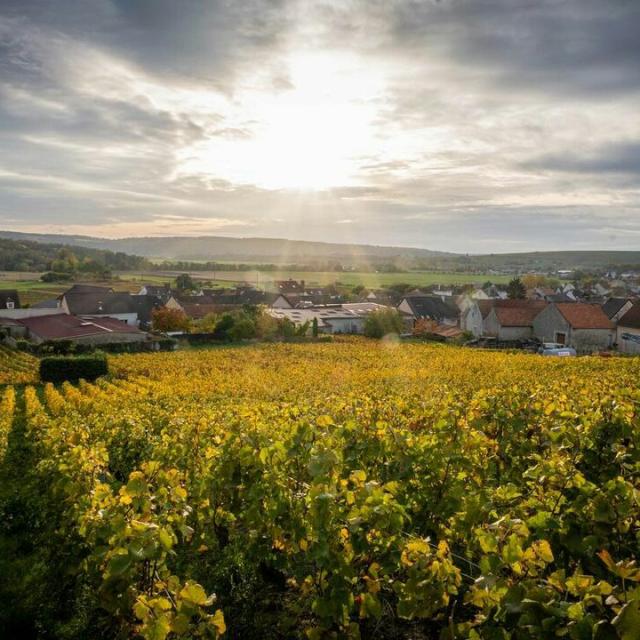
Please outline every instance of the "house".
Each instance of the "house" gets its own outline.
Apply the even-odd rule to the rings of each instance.
[[[274,301],[271,303],[271,307],[275,309],[291,309],[296,308],[300,304],[300,300],[295,298],[292,295],[278,294]],[[312,307],[312,304],[307,305]]]
[[[631,300],[627,298],[619,298],[611,297],[602,305],[602,309],[610,320],[615,323],[633,307],[633,304]]]
[[[535,300],[549,301],[549,298],[553,296],[557,293],[555,289],[548,287],[535,287],[527,291],[527,298]]]
[[[272,302],[276,299],[278,294],[272,293],[267,293],[252,286],[239,286],[235,288],[203,289],[203,295],[212,299],[214,304],[233,305],[240,307],[246,305],[250,305],[255,306]]]
[[[72,289],[61,295],[61,307],[66,313],[79,316],[89,316],[99,318],[108,317],[117,319],[133,326],[138,326],[139,322],[137,305],[129,292],[117,292],[103,288],[99,291],[78,292]]]
[[[66,314],[65,310],[61,308],[51,309],[44,308],[26,307],[28,308],[10,309],[0,310],[0,319],[4,319],[21,320],[26,318],[44,316],[62,314]]]
[[[492,284],[485,289],[485,292],[489,299],[503,299],[503,300],[508,298],[508,294],[506,290],[500,289],[495,285]]]
[[[483,322],[484,330],[484,335],[496,337],[500,341],[506,342],[530,339],[533,335],[533,322],[537,315],[547,306],[547,302],[536,300],[495,300],[493,305]]]
[[[305,280],[297,281],[290,278],[288,280],[278,281],[274,281],[275,290],[279,293],[285,294],[304,293],[305,289]]]
[[[640,304],[635,304],[618,319],[616,331],[616,341],[618,349],[621,353],[640,355]]]
[[[567,303],[578,302],[572,290],[567,292],[562,291],[549,296],[546,299],[547,302],[563,303]]]
[[[276,319],[288,318],[296,327],[307,323],[311,324],[315,318],[318,323],[319,332],[330,334],[359,334],[364,332],[364,327],[367,316],[374,311],[389,308],[379,304],[368,302],[352,303],[341,305],[334,305],[306,308],[269,308],[266,312]]]
[[[167,308],[185,311],[185,305],[213,305],[215,300],[210,296],[201,295],[195,296],[181,295],[173,293],[165,303]]]
[[[137,326],[144,330],[150,329],[152,324],[153,311],[164,306],[162,298],[152,295],[130,295],[138,318]]]
[[[153,296],[159,298],[163,301],[166,301],[172,293],[169,283],[162,285],[158,285],[146,284],[142,286],[136,295],[145,296]]]
[[[402,295],[392,289],[379,289],[373,290],[364,291],[361,298],[361,301],[366,302],[373,302],[388,306],[396,306],[402,301]]]
[[[175,309],[183,312],[188,317],[194,320],[201,320],[206,316],[212,314],[220,314],[238,309],[242,305],[232,304],[228,304],[220,297],[216,298],[209,295],[191,296],[184,296],[172,295],[167,302],[165,306],[170,309]]]
[[[145,342],[148,338],[147,334],[141,331],[136,327],[112,318],[84,318],[64,313],[48,315],[43,315],[26,318],[17,321],[26,329],[26,337],[37,344],[47,341],[59,341],[68,340],[81,344],[98,345],[116,343]]]
[[[596,283],[593,288],[595,295],[600,296],[602,297],[607,296],[610,294],[610,289],[609,289],[601,284],[600,283]]]
[[[485,325],[486,320],[489,314],[492,310],[495,303],[495,301],[490,299],[481,299],[475,300],[481,313],[483,325],[482,334],[483,336],[486,330]]]
[[[60,309],[37,309],[32,307],[30,308],[10,309],[0,310],[0,330],[8,336],[14,338],[25,338],[27,335],[26,327],[21,323],[22,320],[35,317],[47,316],[61,314],[65,314],[64,310]]]
[[[453,296],[455,292],[451,289],[443,289],[438,286],[438,287],[433,289],[432,291],[432,295],[433,295],[445,298],[449,298]]]
[[[19,295],[16,289],[9,289],[7,290],[0,290],[0,310],[8,310],[19,309],[21,308]]]
[[[553,342],[572,347],[579,353],[591,353],[596,351],[608,349],[612,346],[615,334],[614,325],[599,305],[584,303],[551,303],[537,315],[533,322],[534,336],[543,342]]]
[[[475,338],[483,334],[483,316],[479,305],[479,301],[474,299],[470,296],[465,295],[456,297],[456,303],[460,312],[460,321],[459,323],[461,331],[471,333]]]
[[[476,288],[471,295],[471,297],[475,300],[489,300],[490,298],[485,291],[481,288]]]
[[[415,295],[409,295],[404,297],[398,306],[398,310],[407,317],[411,319],[414,325],[416,320],[432,320],[444,325],[458,326],[459,322],[460,311],[454,302],[450,300],[444,300],[440,297],[435,296]]]
[[[329,293],[324,290],[313,290],[303,293],[298,293],[278,294],[271,301],[271,307],[276,308],[306,308],[314,306],[321,306],[342,304],[343,300],[342,296],[335,294]]]

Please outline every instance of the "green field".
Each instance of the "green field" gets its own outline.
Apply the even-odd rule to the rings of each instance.
[[[56,297],[71,287],[74,282],[86,282],[80,276],[77,281],[65,283],[44,283],[39,280],[39,274],[32,274],[22,273],[18,275],[10,272],[0,272],[0,289],[16,289],[20,295],[21,303],[31,305],[50,298]],[[140,274],[123,274],[113,279],[98,281],[89,281],[92,285],[112,287],[116,290],[138,292],[142,282],[147,283],[159,284],[170,281],[170,278],[160,276],[156,277],[146,276],[140,280]]]
[[[474,274],[447,272],[414,271],[401,273],[297,271],[282,270],[278,271],[253,271],[194,271],[190,272],[195,279],[202,280],[208,280],[218,283],[247,282],[260,286],[268,286],[275,280],[285,280],[289,278],[297,280],[302,280],[311,285],[325,285],[337,282],[348,286],[363,285],[369,288],[377,288],[399,283],[405,283],[417,286],[426,286],[434,284],[461,284],[482,283],[489,281],[499,284],[509,282],[510,276],[497,276],[484,273],[480,274]],[[175,277],[178,272],[164,271],[160,274],[170,277]],[[159,277],[157,273],[141,279]],[[141,278],[139,273],[136,277]]]
[[[344,272],[314,272],[281,270],[264,272],[252,271],[194,271],[190,272],[195,280],[225,286],[241,283],[248,283],[271,290],[274,280],[285,280],[289,278],[303,280],[308,284],[321,286],[338,282],[349,287],[361,284],[368,288],[380,288],[397,283],[406,283],[416,287],[438,284],[445,285],[481,283],[488,281],[496,283],[506,283],[511,277],[486,274],[474,274],[418,271],[402,273]],[[23,304],[33,304],[59,295],[71,286],[71,283],[43,283],[38,278],[40,274],[0,272],[0,289],[18,289]],[[93,284],[112,287],[116,290],[136,292],[143,283],[160,284],[173,281],[179,272],[168,272],[120,272],[111,280],[91,282]],[[79,277],[78,282],[84,281]]]

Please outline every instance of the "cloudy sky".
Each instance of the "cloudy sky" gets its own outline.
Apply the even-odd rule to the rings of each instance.
[[[0,0],[0,228],[109,236],[213,234],[388,244],[473,252],[557,249],[640,249],[640,0]]]

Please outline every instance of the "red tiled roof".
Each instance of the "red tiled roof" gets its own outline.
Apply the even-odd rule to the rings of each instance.
[[[73,315],[63,314],[52,314],[21,319],[19,323],[28,328],[29,332],[47,340],[69,339],[94,335],[117,333],[142,333],[139,329],[113,318],[85,319]]]
[[[614,326],[605,313],[600,305],[583,303],[556,303],[556,307],[571,326],[575,329],[613,329]]]
[[[535,300],[495,300],[494,307],[497,318],[501,326],[506,327],[529,327],[533,325],[533,321],[538,314],[547,306],[547,302]]]
[[[455,326],[439,324],[430,331],[431,333],[447,338],[455,338],[459,337],[463,335],[463,331],[459,328]]]

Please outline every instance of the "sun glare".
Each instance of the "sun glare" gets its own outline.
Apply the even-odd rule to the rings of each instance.
[[[181,164],[181,174],[209,174],[236,184],[251,184],[268,189],[316,190],[357,184],[357,171],[360,160],[370,149],[374,133],[372,124],[376,114],[375,100],[382,90],[382,78],[365,69],[357,60],[346,56],[311,54],[291,58],[288,69],[291,87],[277,92],[247,91],[238,98],[242,106],[243,118],[235,123],[234,130],[245,132],[244,135],[216,135],[184,151]]]

